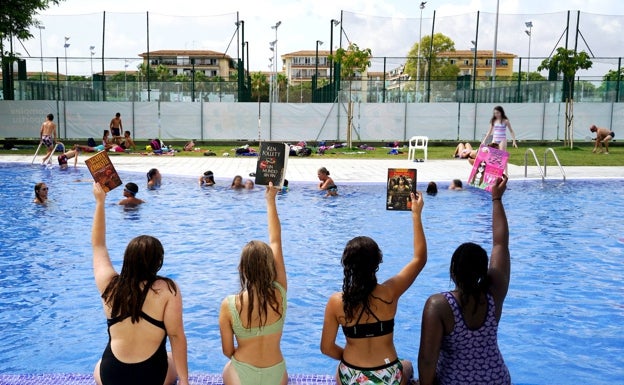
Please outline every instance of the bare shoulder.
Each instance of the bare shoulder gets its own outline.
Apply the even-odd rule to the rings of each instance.
[[[425,307],[425,311],[432,311],[439,315],[442,315],[450,310],[447,299],[442,293],[438,293],[430,296],[426,302]]]
[[[343,296],[342,292],[336,292],[331,295],[328,300],[327,307],[329,311],[330,309],[333,313],[338,314],[338,312],[342,311],[343,303]]]
[[[180,294],[180,290],[177,284],[173,281],[173,285],[174,291],[166,281],[162,279],[158,279],[152,284],[152,288],[154,292],[161,296],[170,297],[174,297]]]

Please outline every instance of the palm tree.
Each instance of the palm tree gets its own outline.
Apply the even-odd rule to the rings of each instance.
[[[276,78],[277,82],[278,90],[278,101],[281,101],[279,95],[279,91],[286,92],[287,94],[288,88],[287,90],[288,83],[288,79],[285,73],[278,73]]]

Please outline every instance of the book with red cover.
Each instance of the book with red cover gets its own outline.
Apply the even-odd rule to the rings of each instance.
[[[102,187],[105,192],[108,192],[121,185],[122,182],[109,157],[106,151],[101,151],[85,160],[85,164],[86,164],[95,181]]]
[[[396,211],[411,211],[411,197],[410,195],[412,192],[416,193],[417,171],[416,169],[410,169],[388,168],[387,187],[386,209]]]
[[[268,185],[271,181],[275,187],[283,187],[290,148],[287,144],[279,142],[261,142],[258,154],[258,159],[255,177],[255,183],[258,185]]]
[[[468,180],[469,185],[491,192],[491,187],[499,177],[502,177],[509,159],[509,153],[496,148],[482,145],[477,152],[476,158]]]

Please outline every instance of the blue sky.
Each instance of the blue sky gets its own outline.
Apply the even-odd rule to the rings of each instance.
[[[268,70],[269,42],[275,39],[275,31],[270,28],[278,21],[283,22],[278,30],[278,54],[304,49],[314,50],[316,40],[325,41],[321,48],[329,49],[330,19],[339,19],[344,9],[343,27],[347,37],[361,46],[372,48],[374,56],[405,56],[411,44],[419,39],[420,1],[396,0],[266,0],[212,1],[178,0],[174,2],[135,0],[65,0],[58,6],[53,6],[39,17],[46,29],[42,31],[44,57],[64,56],[64,36],[69,36],[68,57],[89,57],[89,46],[95,46],[95,58],[102,53],[102,11],[107,11],[105,57],[136,58],[137,54],[146,50],[145,12],[150,11],[150,49],[210,49],[224,53],[235,30],[236,11],[245,22],[246,39],[250,42],[251,70]],[[500,11],[498,49],[526,57],[528,53],[528,36],[524,33],[526,21],[533,21],[531,57],[548,56],[565,30],[566,10],[581,10],[581,33],[596,56],[624,56],[624,2],[620,0],[591,1],[566,0],[500,0]],[[423,12],[422,35],[430,34],[433,11],[436,10],[436,32],[442,32],[452,37],[458,49],[469,49],[471,40],[475,38],[476,11],[481,11],[479,49],[492,49],[496,0],[428,0]],[[23,43],[32,56],[40,56],[39,30],[34,29],[35,38]],[[90,72],[87,60],[76,64],[70,72]],[[576,12],[573,12],[572,29],[569,44],[574,45],[574,31]],[[227,53],[235,58],[237,46],[235,39]],[[337,27],[334,33],[334,46],[338,45],[340,31]],[[123,60],[110,65],[123,69]],[[531,66],[538,66],[538,59],[533,59]],[[580,50],[587,46],[579,39]],[[138,60],[128,65],[135,67]],[[399,60],[388,65],[400,64]]]

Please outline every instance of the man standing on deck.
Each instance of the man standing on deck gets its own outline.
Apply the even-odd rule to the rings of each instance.
[[[48,114],[40,129],[40,137],[41,143],[47,147],[47,153],[42,162],[42,164],[45,164],[51,156],[54,151],[57,142],[56,137],[56,125],[53,121],[53,114]]]
[[[109,127],[111,131],[112,137],[113,135],[113,140],[115,144],[120,144],[121,142],[121,135],[123,128],[123,127],[119,112],[117,112],[114,117],[111,121]]]

